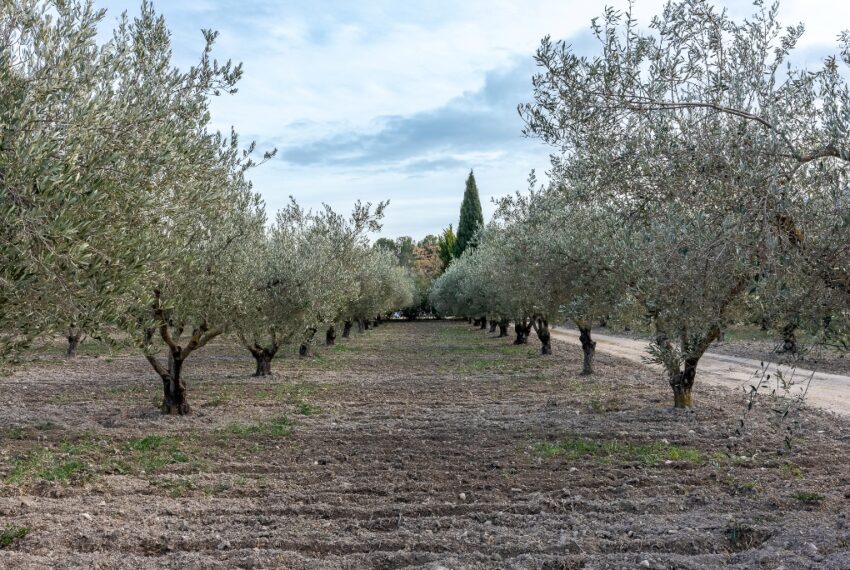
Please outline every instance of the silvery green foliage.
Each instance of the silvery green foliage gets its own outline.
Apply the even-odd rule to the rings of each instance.
[[[453,262],[432,288],[432,301],[439,312],[445,314],[520,320],[538,318],[554,321],[567,320],[594,322],[611,314],[623,296],[625,287],[618,273],[618,262],[611,244],[618,240],[616,219],[598,205],[575,197],[575,192],[563,186],[536,187],[536,179],[532,173],[528,192],[501,199],[495,218],[478,236],[479,246]]]
[[[611,246],[618,274],[628,287],[628,295],[655,325],[659,341],[653,345],[654,359],[667,367],[673,384],[692,374],[700,356],[759,282],[803,275],[809,295],[797,296],[816,304],[831,303],[834,314],[847,312],[848,276],[846,200],[850,106],[847,83],[836,58],[827,59],[819,70],[794,69],[787,61],[804,27],[782,28],[776,21],[777,5],[768,8],[757,2],[754,16],[739,23],[703,0],[682,0],[668,3],[646,32],[630,16],[610,9],[592,25],[600,44],[600,56],[590,59],[577,56],[568,45],[544,39],[536,58],[542,70],[534,79],[535,103],[519,107],[529,135],[539,137],[562,152],[553,158],[553,178],[586,202],[603,206],[623,233]],[[842,60],[847,63],[847,36],[843,37]]]
[[[359,284],[359,293],[346,305],[342,314],[346,320],[370,320],[378,316],[410,306],[414,302],[415,282],[408,269],[401,266],[393,253],[382,248],[371,247],[360,251],[357,257],[357,266],[354,272],[355,278]]]
[[[6,347],[46,330],[63,327],[81,315],[96,325],[119,321],[136,334],[162,323],[162,311],[188,326],[213,326],[214,312],[229,303],[213,290],[230,285],[227,256],[237,248],[243,222],[255,225],[262,213],[242,174],[254,161],[236,149],[236,135],[226,139],[209,131],[209,97],[234,90],[242,70],[229,62],[221,66],[210,58],[214,32],[205,32],[205,44],[198,64],[183,72],[172,67],[168,28],[147,2],[136,19],[121,18],[111,40],[101,46],[96,43],[96,26],[104,17],[88,0],[52,1],[11,0],[0,5],[0,180],[3,192],[0,196],[0,330]]]
[[[347,219],[326,206],[316,212],[306,211],[293,200],[286,208],[278,212],[276,220],[265,239],[254,251],[248,285],[242,292],[244,303],[243,308],[234,319],[241,342],[250,350],[267,350],[272,356],[282,344],[304,340],[311,335],[307,331],[315,331],[337,321],[348,304],[360,295],[360,285],[357,278],[357,260],[368,247],[367,232],[379,230],[385,204],[379,204],[373,212],[370,205],[357,203],[351,216]]]

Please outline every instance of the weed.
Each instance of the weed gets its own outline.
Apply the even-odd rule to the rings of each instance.
[[[824,501],[825,497],[822,495],[815,492],[801,491],[794,494],[794,498],[803,503],[811,505],[819,505]]]
[[[780,465],[780,473],[782,477],[787,479],[794,478],[798,479],[802,477],[802,469],[793,463],[787,462]]]
[[[7,439],[14,440],[22,440],[26,438],[26,431],[23,427],[19,426],[15,426],[7,429],[4,434]]]
[[[30,452],[12,459],[11,464],[12,468],[5,479],[8,483],[17,484],[24,484],[34,480],[55,481],[63,482],[78,478],[85,474],[88,470],[87,465],[76,456],[73,448],[67,449],[63,452],[44,447]]]
[[[197,484],[188,479],[154,479],[149,481],[151,485],[165,490],[169,497],[174,498],[179,498],[189,495],[193,491],[198,489]]]
[[[727,527],[724,533],[727,539],[734,550],[741,551],[750,549],[764,542],[767,537],[761,532],[746,524],[734,522]]]
[[[729,487],[732,495],[754,495],[759,494],[762,490],[761,485],[755,481],[739,481],[732,479],[726,482]]]
[[[217,407],[225,405],[230,402],[230,398],[220,395],[214,398],[203,403],[201,407]]]
[[[0,534],[0,549],[4,549],[10,546],[17,540],[22,539],[30,533],[31,529],[27,527],[19,527],[9,523]]]
[[[225,427],[223,431],[228,434],[241,437],[253,435],[257,435],[273,437],[282,437],[290,435],[291,431],[291,421],[285,416],[277,416],[257,423],[247,424],[234,423]]]

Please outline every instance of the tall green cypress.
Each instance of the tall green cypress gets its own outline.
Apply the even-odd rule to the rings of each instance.
[[[467,247],[476,245],[472,242],[475,233],[479,228],[483,226],[483,215],[478,190],[472,169],[466,181],[466,187],[460,212],[460,216],[455,247],[455,258],[459,258]]]

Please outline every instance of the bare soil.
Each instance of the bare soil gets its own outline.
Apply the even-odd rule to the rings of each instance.
[[[697,385],[697,407],[692,413],[670,410],[672,395],[658,372],[600,353],[594,377],[580,377],[581,353],[575,346],[556,341],[554,356],[540,357],[536,341],[520,348],[461,322],[389,323],[306,359],[277,359],[273,378],[251,378],[255,364],[249,355],[221,343],[194,354],[186,364],[194,415],[163,418],[156,409],[161,389],[147,363],[135,355],[44,359],[2,380],[0,492],[0,566],[8,568],[266,568],[850,568],[850,421],[808,408],[781,423],[764,400],[745,417],[743,436],[735,435],[745,409],[740,394],[721,388]],[[783,446],[790,428],[793,445]]]

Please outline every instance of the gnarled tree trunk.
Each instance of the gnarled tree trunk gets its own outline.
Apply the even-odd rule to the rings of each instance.
[[[335,343],[336,335],[335,326],[331,325],[326,332],[326,337],[325,341],[327,346],[333,346]]]
[[[582,321],[575,321],[580,333],[580,338],[583,354],[583,368],[581,374],[584,375],[589,375],[593,373],[593,361],[595,354],[596,342],[592,340],[590,323]]]
[[[487,324],[487,320],[486,316],[484,316],[480,318],[479,322],[479,326],[481,330],[487,329],[486,328]]]
[[[527,322],[523,321],[516,321],[514,327],[516,336],[515,340],[513,344],[518,345],[527,344],[528,340],[531,330],[531,324]]]
[[[782,330],[782,336],[783,342],[781,346],[777,351],[778,353],[789,354],[795,354],[798,352],[798,348],[796,334],[797,325],[794,323],[787,323]]]
[[[493,319],[492,318],[489,322],[489,331],[490,333],[494,333],[496,331],[497,321]]]
[[[508,319],[503,319],[498,322],[499,334],[499,338],[508,336],[508,332],[507,331],[509,323]]]
[[[82,330],[78,327],[72,324],[69,328],[69,332],[67,337],[68,345],[66,352],[66,356],[70,358],[76,357],[78,348],[82,335]]]
[[[688,336],[683,334],[682,343],[682,349],[686,356],[681,364],[674,364],[673,359],[664,364],[668,368],[669,382],[674,394],[674,408],[691,408],[694,402],[693,390],[698,362],[707,349],[719,336],[721,331],[719,327],[714,327],[703,336],[694,340],[688,340]],[[671,344],[663,332],[657,336],[656,344],[664,350],[671,350]]]
[[[174,414],[185,415],[190,413],[191,409],[187,401],[186,394],[186,386],[182,378],[182,369],[185,358],[183,356],[181,350],[169,351],[168,365],[167,374],[161,376],[163,384],[164,397],[161,408],[162,414]]]
[[[299,348],[299,356],[304,357],[308,356],[310,353],[310,345],[318,329],[312,327],[306,330],[307,334],[305,340],[301,344]]]
[[[548,321],[543,318],[539,317],[532,320],[534,329],[541,343],[541,354],[546,355],[552,354],[551,337]]]
[[[207,323],[203,322],[193,329],[191,337],[184,348],[177,344],[179,336],[175,337],[172,332],[179,334],[183,331],[183,323],[172,324],[166,315],[161,299],[159,290],[154,290],[155,300],[152,308],[154,319],[159,322],[158,329],[145,329],[145,357],[162,380],[164,397],[161,407],[162,414],[174,414],[185,415],[191,412],[186,395],[186,386],[182,378],[182,367],[189,355],[223,333],[221,329],[209,330]],[[166,367],[160,363],[155,354],[147,352],[156,330],[168,349],[168,358]]]
[[[256,364],[256,370],[254,376],[257,377],[272,376],[272,370],[271,363],[277,351],[277,347],[267,347],[263,348],[259,347],[250,349],[251,353],[255,360]]]
[[[349,338],[352,327],[352,323],[349,319],[344,322],[344,326],[342,334],[342,338]]]
[[[371,326],[370,321],[365,319],[362,321],[364,330],[370,330]]]
[[[684,363],[684,369],[671,375],[669,381],[674,394],[674,407],[679,408],[689,408],[693,406],[693,387],[695,380],[696,368],[699,358],[687,358]]]

